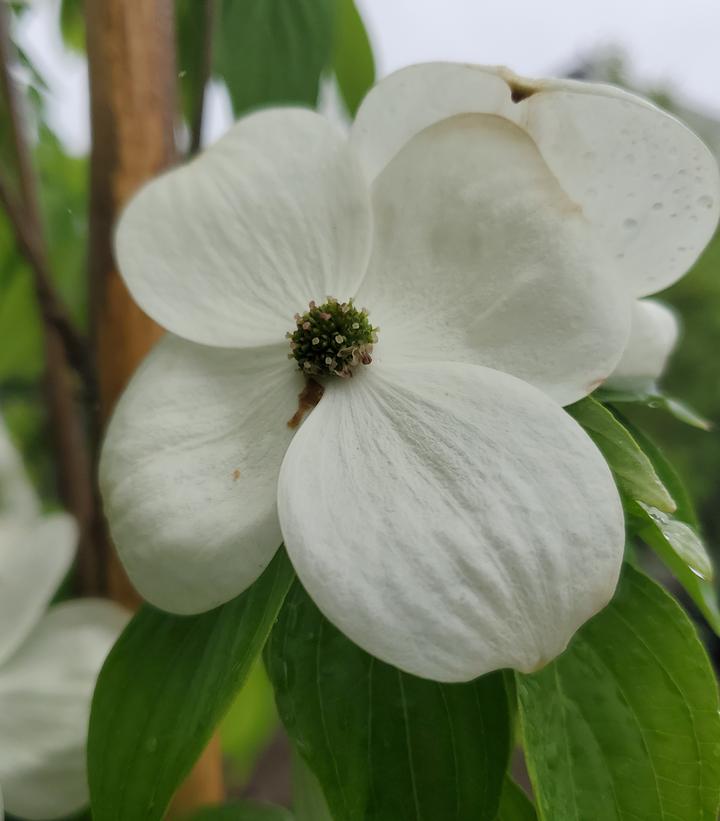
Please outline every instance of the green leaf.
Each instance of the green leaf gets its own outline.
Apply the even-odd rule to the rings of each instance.
[[[260,659],[258,659],[224,719],[220,729],[222,749],[236,779],[243,783],[248,779],[258,757],[270,741],[279,725],[273,691]]]
[[[208,19],[204,3],[200,3],[196,0],[175,0],[175,11],[178,77],[178,83],[182,112],[187,122],[191,124],[198,108],[201,95],[203,95],[206,76],[205,55]]]
[[[293,804],[296,821],[333,821],[320,785],[318,780],[296,751],[293,756]]]
[[[626,428],[611,412],[591,397],[587,397],[565,409],[587,432],[605,457],[614,475],[620,491],[629,498],[645,502],[665,512],[673,512],[676,506],[674,501],[656,473],[650,460],[643,452]]]
[[[499,812],[495,821],[537,821],[537,816],[533,804],[523,790],[507,775],[504,783],[501,798]]]
[[[221,806],[213,806],[202,809],[190,816],[188,821],[293,821],[293,816],[284,808],[253,802],[244,801],[226,804]]]
[[[677,509],[671,517],[638,504],[629,509],[629,526],[654,550],[690,596],[714,632],[720,636],[720,608],[712,578],[714,574],[711,560],[699,534],[699,522],[691,500],[679,476],[658,447],[643,433],[623,419],[624,423],[652,462],[657,472],[677,503]]]
[[[261,650],[295,574],[282,548],[256,583],[242,595],[215,610],[192,617],[178,617],[145,606],[130,623],[111,652],[99,676],[92,707],[88,744],[88,771],[94,821],[160,820],[173,794],[206,745],[214,729],[227,710]]]
[[[335,0],[222,0],[215,35],[215,70],[226,82],[236,116],[263,105],[293,103],[314,107],[317,102],[320,78],[331,59],[335,24]]]
[[[418,821],[425,818],[453,821],[495,819],[509,753],[511,727],[502,673],[492,674],[466,684],[443,684],[413,677],[370,656],[347,639],[323,617],[298,582],[289,593],[266,649],[266,665],[275,689],[279,713],[298,750],[320,782],[333,817],[347,821]]]
[[[62,0],[60,18],[60,25],[63,41],[66,47],[77,52],[83,52],[85,48],[85,24],[83,12],[83,0]]]
[[[362,100],[375,81],[375,65],[371,45],[361,17],[353,0],[337,0],[338,4],[337,12],[333,67],[341,94],[350,114],[354,116]]]
[[[682,401],[667,395],[655,386],[652,390],[620,391],[601,388],[592,395],[599,401],[611,404],[634,404],[650,408],[656,408],[664,410],[680,421],[693,427],[708,431],[712,428],[712,423],[701,416],[688,405]]]
[[[613,602],[579,631],[564,654],[541,671],[529,676],[518,675],[518,691],[527,765],[531,776],[541,819],[570,819],[613,821],[716,821],[720,796],[720,725],[717,686],[707,655],[684,611],[660,586],[626,564],[622,580]]]

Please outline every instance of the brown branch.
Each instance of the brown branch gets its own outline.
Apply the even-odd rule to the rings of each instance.
[[[82,414],[76,400],[76,389],[69,367],[69,356],[84,362],[80,337],[72,328],[68,315],[54,289],[48,266],[36,180],[23,124],[20,100],[10,73],[12,49],[9,33],[9,12],[6,4],[0,3],[0,97],[5,103],[4,117],[11,138],[20,192],[14,200],[5,181],[0,198],[9,218],[19,248],[29,263],[43,322],[45,365],[45,386],[50,424],[56,459],[57,482],[60,498],[77,520],[80,533],[77,570],[81,592],[92,595],[98,592],[101,577],[92,545],[92,532],[95,515],[95,498]]]
[[[191,140],[189,150],[190,155],[197,153],[200,148],[207,86],[211,76],[212,68],[212,59],[213,37],[215,17],[215,0],[204,0],[202,27],[202,43],[201,62],[199,67],[200,73],[200,89],[191,125]]]

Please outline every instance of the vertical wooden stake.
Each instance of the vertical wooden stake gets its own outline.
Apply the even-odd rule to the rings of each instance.
[[[176,105],[176,75],[173,0],[85,0],[90,88],[92,143],[91,165],[89,269],[90,285],[91,326],[98,369],[100,398],[100,427],[105,425],[117,398],[141,360],[163,331],[135,305],[117,272],[112,253],[112,228],[124,203],[141,184],[172,163],[175,157],[174,132]],[[179,792],[168,817],[173,819],[199,806],[222,800],[223,791],[219,745],[212,742]],[[111,597],[131,607],[139,602],[112,550],[107,552],[108,587]]]

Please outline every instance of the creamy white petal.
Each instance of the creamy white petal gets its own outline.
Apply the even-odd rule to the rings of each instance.
[[[206,611],[238,595],[260,575],[282,541],[276,511],[277,473],[292,432],[287,423],[296,410],[303,380],[295,364],[288,361],[286,345],[240,351],[199,346],[169,335],[160,341],[139,369],[119,403],[111,421],[101,457],[100,480],[106,512],[114,542],[133,584],[147,600],[159,607],[179,614]]]
[[[650,386],[660,378],[666,366],[669,357],[677,342],[679,334],[679,325],[676,313],[661,302],[649,299],[636,300],[634,305],[630,338],[622,357],[615,370],[605,384],[612,389],[645,388]]]
[[[269,109],[243,118],[218,142],[197,159],[156,179],[140,191],[124,212],[116,234],[116,251],[120,270],[134,298],[149,315],[172,332],[195,342],[228,347],[249,347],[277,343],[292,324],[293,313],[305,309],[310,299],[323,299],[329,294],[344,299],[353,293],[365,269],[370,243],[370,197],[359,165],[342,132],[313,111],[290,109]]]
[[[39,502],[27,475],[21,458],[11,439],[10,434],[0,415],[0,515],[9,515],[33,518],[39,514]]]
[[[88,804],[88,791],[85,771],[85,749],[91,697],[97,675],[106,656],[127,621],[127,613],[110,602],[84,600],[63,603],[51,609],[38,624],[21,648],[0,667],[0,779],[8,812],[30,820],[56,818],[76,812]]]
[[[586,395],[608,376],[621,356],[629,331],[631,301],[611,259],[598,246],[580,209],[563,192],[527,133],[508,121],[494,115],[463,115],[441,121],[417,135],[401,149],[376,181],[373,193],[376,232],[373,256],[358,297],[380,329],[376,355],[406,356],[416,360],[446,360],[474,362],[513,374],[539,387],[565,405]]]
[[[495,669],[510,667],[529,673],[560,654],[577,628],[607,603],[613,594],[623,556],[624,530],[621,505],[607,464],[581,428],[547,396],[512,376],[478,366],[450,363],[393,365],[375,364],[347,384],[333,385],[292,442],[282,465],[279,486],[279,513],[286,546],[303,585],[327,617],[366,651],[411,673],[442,681],[468,680]]]
[[[465,112],[497,114],[519,125],[531,136],[569,197],[580,205],[604,244],[611,250],[637,297],[661,290],[685,274],[714,233],[720,211],[720,181],[717,162],[701,140],[676,119],[640,97],[607,85],[566,80],[538,80],[519,77],[504,68],[437,63],[412,66],[383,79],[369,94],[358,112],[351,140],[360,153],[370,179],[374,178],[408,139],[435,121]]]
[[[0,517],[0,664],[19,646],[41,617],[71,565],[74,557],[77,543],[77,529],[73,518],[63,512],[32,520],[19,517]]]

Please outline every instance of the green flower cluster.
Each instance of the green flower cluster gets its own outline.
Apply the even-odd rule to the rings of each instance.
[[[318,306],[313,300],[309,304],[309,309],[302,314],[295,314],[296,330],[287,333],[291,349],[290,358],[294,358],[303,372],[314,377],[330,375],[350,377],[355,366],[370,364],[373,344],[377,341],[377,330],[370,324],[367,310],[355,308],[352,299],[342,303],[329,296],[326,302]]]

